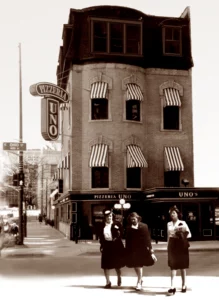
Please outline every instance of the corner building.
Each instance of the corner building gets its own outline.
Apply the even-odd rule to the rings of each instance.
[[[74,228],[78,226],[81,239],[97,239],[98,224],[101,220],[102,210],[107,207],[112,207],[122,199],[131,204],[130,210],[116,211],[125,217],[132,211],[138,212],[151,229],[152,235],[157,232],[160,238],[164,240],[169,207],[173,204],[177,204],[187,217],[191,212],[196,218],[196,228],[192,231],[196,239],[203,239],[203,225],[214,237],[216,228],[213,223],[205,225],[201,223],[202,202],[204,202],[210,213],[213,213],[217,196],[213,195],[213,200],[208,194],[202,199],[202,190],[199,191],[199,197],[190,197],[194,192],[192,101],[192,72],[193,62],[191,53],[190,12],[187,7],[180,17],[165,17],[151,16],[130,8],[115,6],[97,6],[79,10],[70,9],[68,23],[63,26],[63,44],[60,48],[57,76],[58,85],[69,93],[70,102],[60,106],[62,143],[63,169],[61,177],[63,184],[63,189],[54,203],[56,208],[55,217],[55,227],[74,240]],[[179,192],[190,193],[188,197],[181,198]],[[181,184],[185,178],[189,186]]]

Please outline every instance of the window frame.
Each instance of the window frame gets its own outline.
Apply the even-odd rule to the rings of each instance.
[[[163,107],[163,130],[168,131],[166,130],[175,131],[179,131],[180,129],[180,107],[178,106],[167,106]],[[178,110],[178,117],[177,115],[178,121],[178,128],[165,128],[165,123],[166,125],[165,121],[167,113],[166,114],[165,111],[166,110],[170,108],[173,108],[171,107],[176,107]],[[172,116],[173,114],[170,112],[168,112],[168,114]],[[177,111],[176,113],[175,111],[174,116],[176,116]],[[172,117],[171,119],[173,119]]]
[[[138,100],[132,99],[134,100],[125,100],[125,119],[126,121],[137,122],[137,123],[141,122],[141,102],[143,102]],[[138,107],[138,119],[136,120],[132,119],[128,119],[127,117],[127,113],[128,107],[127,107],[131,102],[132,106],[135,105],[139,106]]]
[[[177,132],[182,131],[182,107],[180,106],[178,106],[179,112],[179,129],[164,129],[164,114],[165,102],[165,98],[163,95],[161,98],[161,127],[160,125],[161,131],[165,131],[166,133],[166,131]]]
[[[136,168],[126,168],[126,188],[130,190],[131,189],[139,189],[139,191],[142,187],[142,171],[141,169],[143,168],[138,167]],[[128,186],[128,175],[131,175],[127,173],[130,171],[128,170],[132,170],[135,169],[139,169],[140,175],[139,173],[139,177],[140,183],[138,187],[132,187]],[[132,176],[133,178],[133,175]]]
[[[91,188],[94,189],[109,189],[110,185],[110,176],[109,167],[92,167],[91,170]],[[92,176],[94,176],[93,171],[94,173],[94,169],[98,169],[99,171],[106,170],[108,171],[108,186],[101,186],[101,183],[100,186],[94,186],[94,182],[95,178]],[[103,182],[103,181],[104,180],[100,181]]]
[[[132,21],[115,19],[97,18],[92,18],[94,17],[90,18],[90,24],[91,28],[90,32],[91,36],[90,35],[91,47],[91,53],[98,54],[116,55],[135,56],[140,57],[138,56],[143,56],[143,39],[142,34],[143,36],[143,25],[142,21]],[[95,21],[104,22],[106,22],[107,33],[106,40],[106,52],[102,52],[94,51],[94,23]],[[123,25],[123,52],[110,52],[110,38],[111,40],[110,31],[110,24],[112,24],[113,23],[119,23]],[[127,26],[125,25],[131,25],[138,25],[140,28],[140,44],[138,48],[138,53],[127,53],[126,47],[127,45],[126,34]]]
[[[164,174],[164,187],[180,187],[180,173],[182,172],[178,171],[165,171]],[[174,177],[176,177],[176,173],[178,177],[178,185],[166,185],[166,181],[170,179],[169,178],[165,178],[170,175]]]
[[[92,98],[90,99],[91,103],[91,121],[98,121],[109,120],[109,100],[106,98]],[[98,119],[93,118],[93,109],[94,103],[92,102],[97,101],[101,102],[99,104],[100,106],[102,101],[103,103],[104,101],[107,107],[107,110],[106,115],[107,113],[107,118],[96,118]]]
[[[174,56],[181,57],[182,55],[182,30],[181,26],[178,26],[166,25],[162,27],[162,45],[163,55],[168,56]],[[178,40],[172,40],[174,39],[168,40],[166,38],[166,31],[167,27],[169,29],[171,28],[172,30],[177,29],[179,29],[179,36],[180,34],[179,41],[179,53],[176,53],[166,52],[166,42],[175,42]]]

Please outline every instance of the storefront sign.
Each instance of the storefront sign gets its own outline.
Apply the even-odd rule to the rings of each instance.
[[[44,139],[48,141],[54,141],[58,139],[59,135],[59,107],[61,103],[66,103],[69,101],[68,94],[65,90],[54,84],[46,82],[41,82],[30,86],[30,91],[31,95],[36,96],[44,96],[41,101],[41,133]]]
[[[179,192],[179,197],[182,198],[191,198],[198,197],[198,193],[196,192]]]
[[[97,194],[99,195],[94,195],[94,199],[131,199],[132,197],[132,195],[130,194]]]

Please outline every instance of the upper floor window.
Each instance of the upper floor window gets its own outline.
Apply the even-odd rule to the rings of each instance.
[[[107,83],[103,82],[96,82],[92,84],[91,89],[91,119],[94,120],[108,119],[108,99],[106,99],[107,89]]]
[[[113,54],[141,55],[142,55],[142,24],[139,22],[127,22],[129,21],[124,22],[120,21],[111,20],[95,19],[97,18],[91,20],[91,51],[94,52]]]
[[[140,107],[141,107],[140,103],[143,99],[143,95],[141,90],[139,86],[135,84],[130,83],[128,84],[127,85],[127,92],[126,111],[126,120],[136,121],[140,121]]]
[[[181,101],[180,97],[179,92],[177,89],[173,88],[165,88],[164,91],[164,101],[163,106],[164,104],[163,111],[163,129],[166,130],[179,130],[180,128],[180,113]]]
[[[170,172],[164,172],[164,186],[167,187],[180,187],[180,172],[178,171],[172,171]]]
[[[182,38],[181,27],[166,26],[164,27],[163,28],[163,54],[166,55],[174,55],[181,56],[182,54]]]
[[[109,178],[108,157],[108,145],[104,144],[96,144],[91,147],[91,151],[89,163],[89,167],[91,168],[91,187],[94,188],[108,188],[109,186]]]
[[[109,186],[109,172],[108,167],[93,167],[92,170],[92,188],[108,188]]]
[[[163,108],[163,129],[166,130],[179,130],[179,107],[175,106],[167,106]]]

